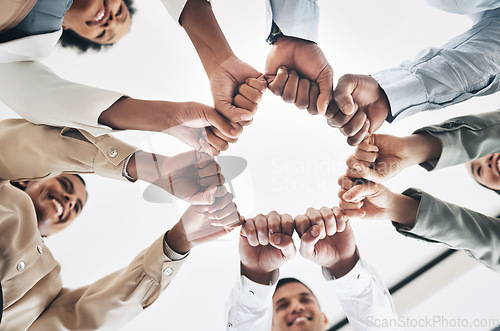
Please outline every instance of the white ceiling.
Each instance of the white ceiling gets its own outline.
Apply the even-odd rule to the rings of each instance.
[[[254,122],[225,154],[243,157],[248,161],[248,168],[232,182],[240,212],[247,217],[273,210],[294,215],[304,212],[309,207],[333,206],[338,202],[336,178],[344,172],[344,160],[352,151],[338,131],[328,127],[322,118],[314,117],[283,102],[270,93],[266,93]],[[203,102],[211,105],[211,97],[206,77],[195,51],[183,30],[173,22],[159,1],[136,1],[137,10],[130,33],[112,49],[101,54],[76,55],[71,51],[57,49],[46,63],[64,78],[95,86],[121,91],[137,98]],[[427,6],[422,0],[341,1],[321,0],[320,45],[335,70],[335,79],[346,73],[367,73],[395,66],[404,60],[413,58],[421,49],[442,44],[472,25],[467,18],[445,13]],[[73,287],[85,284],[126,265],[141,250],[175,224],[185,207],[184,203],[154,204],[142,200],[143,183],[129,184],[86,175],[89,194],[88,204],[82,216],[67,230],[49,239],[47,243],[62,265],[65,286]],[[177,277],[162,297],[151,307],[127,326],[124,330],[221,330],[225,301],[238,273],[237,230],[223,239],[194,249]],[[389,287],[443,251],[443,247],[410,240],[397,234],[388,221],[372,222],[354,219],[353,223],[361,255],[379,270]],[[426,299],[416,303],[417,308],[399,312],[406,316],[457,316],[456,307],[468,303],[469,316],[483,316],[484,309],[494,307],[498,297],[490,294],[499,291],[499,276],[476,264],[472,269]],[[417,186],[445,200],[492,215],[498,214],[499,196],[482,188],[471,179],[462,165],[430,174],[419,168],[409,169],[386,185],[395,191]],[[264,41],[265,9],[263,1],[213,0],[213,7],[222,28],[236,55],[262,71],[269,46]],[[500,95],[474,99],[441,111],[417,115],[394,124],[384,124],[380,132],[404,136],[426,124],[433,124],[454,116],[495,110],[500,103]],[[282,276],[295,276],[310,284],[332,324],[343,318],[342,312],[322,277],[319,267],[299,257],[281,269]],[[143,133],[119,133],[118,136],[143,148],[173,155],[187,148],[166,135]],[[13,117],[13,113],[2,105],[1,118]]]

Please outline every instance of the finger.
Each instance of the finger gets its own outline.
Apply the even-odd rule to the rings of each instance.
[[[352,94],[357,87],[358,81],[356,75],[346,74],[340,78],[338,82],[335,90],[334,99],[336,103],[342,112],[346,115],[350,115],[354,114],[357,110],[357,105],[352,98]]]
[[[258,105],[247,99],[243,96],[241,94],[237,94],[233,99],[233,104],[237,107],[248,110],[249,111],[253,114],[257,111]],[[242,122],[237,122],[240,123]]]
[[[331,210],[334,215],[334,217],[336,221],[337,232],[342,232],[346,229],[346,225],[348,221],[348,218],[342,211],[339,207],[333,207]]]
[[[315,225],[310,228],[302,235],[301,239],[301,243],[300,252],[303,257],[308,258],[312,257],[313,255],[316,243],[320,240],[320,236],[321,230],[319,226]]]
[[[324,116],[328,119],[332,119],[339,112],[343,114],[338,107],[334,101],[332,100],[329,105],[328,104],[327,110]]]
[[[236,94],[239,95],[245,99],[249,102],[253,104],[256,109],[256,103],[257,105],[260,101],[262,97],[262,93],[258,90],[252,87],[247,84],[241,84],[238,89],[239,93],[240,94]],[[240,108],[245,108],[249,110],[251,110],[250,108],[242,107]]]
[[[255,226],[256,228],[257,238],[260,245],[268,245],[269,243],[269,233],[268,222],[267,217],[259,215],[254,219]]]
[[[292,216],[288,214],[285,214],[281,215],[281,232],[291,237],[295,228],[294,220]]]
[[[223,208],[224,209],[209,214],[209,219],[211,220],[211,224],[215,226],[225,226],[230,219],[229,215],[230,217],[233,213],[237,213],[236,203],[235,205],[234,202],[230,202],[230,203]]]
[[[331,127],[340,128],[347,124],[354,116],[356,114],[346,115],[341,111],[339,110],[340,111],[336,112],[334,116],[328,120],[328,123]]]
[[[247,219],[244,223],[242,227],[241,234],[245,237],[247,238],[249,244],[254,247],[258,246],[259,244],[257,237],[256,228],[255,226],[254,219]]]
[[[320,231],[320,239],[324,239],[326,235],[326,231],[324,221],[322,216],[320,212],[317,210],[313,208],[308,208],[306,212],[306,216],[310,219],[311,225],[312,226],[316,225],[319,227]]]
[[[285,86],[286,82],[288,78],[288,72],[286,68],[282,67],[280,67],[277,72],[276,76],[274,79],[268,86],[272,93],[276,95],[280,96],[283,94],[283,90]]]
[[[340,129],[341,133],[348,137],[352,136],[361,130],[367,119],[366,113],[362,111],[358,111],[350,121],[341,128]]]
[[[213,160],[211,163],[200,169],[197,169],[197,173],[198,177],[202,178],[209,177],[219,174],[221,170],[221,168],[219,164]]]
[[[355,202],[349,202],[344,200],[340,200],[339,203],[339,207],[343,210],[357,210],[363,207],[364,203],[363,201]]]
[[[345,193],[343,194],[342,199],[348,202],[357,202],[363,199],[368,196],[373,195],[379,191],[379,184],[369,181],[367,181],[363,184],[356,185],[351,188]]]
[[[245,81],[246,85],[247,84],[258,91],[259,91],[260,94],[263,94],[265,91],[267,87],[268,83],[265,78],[264,75],[262,75],[256,78],[247,78]]]
[[[201,187],[208,187],[212,185],[223,185],[225,181],[225,177],[221,174],[219,173],[212,176],[198,179],[198,182]]]
[[[228,194],[227,190],[225,186],[222,185],[217,187],[217,190],[215,194],[216,198],[220,198],[227,194]]]
[[[330,208],[324,207],[323,207],[319,209],[319,213],[320,213],[324,222],[324,225],[326,232],[327,235],[330,236],[334,235],[337,231],[337,221],[333,212]]]
[[[310,87],[311,85],[309,80],[305,78],[301,78],[299,81],[298,86],[297,93],[295,101],[295,105],[300,109],[305,109],[308,107],[309,103],[309,93]]]
[[[316,80],[319,86],[319,90],[320,92],[317,101],[317,110],[321,115],[325,115],[328,106],[332,99],[333,95],[333,71],[329,64],[324,69],[320,74]]]
[[[202,138],[200,138],[199,141],[201,148],[202,151],[212,156],[216,156],[220,154],[220,150],[217,149],[212,146],[206,139]],[[212,135],[214,134],[212,133],[211,133]]]
[[[289,259],[293,258],[296,254],[296,249],[293,240],[290,236],[280,233],[275,233],[270,236],[270,243],[272,246],[277,248],[281,250],[282,254],[288,259]]]
[[[359,144],[355,151],[353,156],[352,154],[352,159],[353,163],[359,162],[360,161],[364,162],[371,163],[375,162],[379,155],[377,152],[368,152],[359,148]]]
[[[221,101],[218,105],[216,104],[217,110],[230,120],[232,124],[236,131],[241,132],[242,129],[240,129],[241,125],[238,124],[238,122],[251,120],[253,118],[253,114],[249,111],[245,109],[237,107],[231,103],[225,101]],[[234,138],[237,138],[237,135],[228,135]],[[222,129],[221,131],[226,134]]]
[[[352,136],[347,138],[347,141],[350,146],[356,146],[362,141],[366,138],[369,133],[368,131],[370,127],[370,123],[369,119],[366,119],[366,120],[362,127],[357,133]]]
[[[311,82],[310,84],[309,97],[309,104],[307,108],[308,112],[312,115],[317,115],[318,113],[317,105],[319,93],[320,93],[319,87],[315,82]]]
[[[299,215],[294,218],[295,228],[300,238],[311,226],[310,219],[305,215]]]
[[[284,88],[282,97],[285,102],[290,103],[294,103],[296,99],[297,92],[299,80],[299,77],[296,71],[292,70],[289,70],[289,75]]]
[[[224,209],[226,207],[233,201],[233,197],[231,193],[227,193],[220,197],[217,197],[215,192],[213,193],[214,197],[214,202],[211,204],[206,206],[206,210],[209,214],[213,214]]]
[[[366,211],[363,210],[363,206],[361,209],[342,209],[343,214],[347,217],[350,218],[361,218],[365,216],[366,216]]]
[[[269,231],[269,235],[275,233],[280,233],[282,232],[281,223],[281,218],[279,214],[275,211],[273,211],[268,214],[267,218]]]
[[[216,128],[225,135],[232,138],[237,138],[243,129],[241,126],[236,123],[232,123],[229,119],[225,118],[221,113],[214,109],[210,109],[210,111],[205,111],[205,118],[207,123],[212,126]]]
[[[229,143],[223,139],[219,137],[218,136],[214,131],[218,131],[218,135],[221,132],[214,128],[211,132],[207,133],[207,140],[211,147],[219,151],[224,151],[228,149],[229,147]]]
[[[244,219],[240,216],[237,210],[234,211],[234,212],[220,220],[215,221],[211,223],[212,224],[210,225],[223,227],[226,231],[226,233],[230,232],[231,231],[242,224]]]
[[[377,152],[379,151],[378,146],[377,146],[374,144],[376,137],[380,136],[378,134],[374,134],[374,135],[367,136],[357,147],[357,148],[366,152]]]
[[[345,175],[343,175],[339,177],[337,182],[340,187],[345,189],[348,190],[354,186],[355,184],[353,180],[349,177]]]
[[[381,177],[377,171],[367,166],[362,162],[356,162],[349,166],[346,172],[346,175],[350,177],[357,178],[361,178],[376,182],[380,182],[382,177]]]
[[[215,202],[216,196],[215,198],[215,194],[217,190],[217,186],[215,185],[211,185],[206,189],[195,194],[189,199],[188,200],[189,203],[193,205],[211,205]]]

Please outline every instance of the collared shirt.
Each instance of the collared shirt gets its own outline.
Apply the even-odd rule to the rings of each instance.
[[[328,284],[335,292],[353,329],[362,331],[377,329],[369,320],[382,319],[397,322],[397,316],[391,296],[377,272],[361,258],[351,271],[341,278],[333,279],[332,275],[323,267],[323,274]],[[272,285],[263,285],[252,281],[242,275],[233,289],[227,305],[227,331],[252,331],[257,330],[268,331],[272,330],[272,316],[273,312],[272,299],[277,283],[277,274]]]

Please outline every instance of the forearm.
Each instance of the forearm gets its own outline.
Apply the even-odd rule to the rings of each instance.
[[[277,274],[279,271],[279,269],[274,269],[270,271],[264,270],[257,268],[252,269],[242,263],[241,264],[241,274],[249,279],[254,282],[257,283],[264,285],[269,285],[272,283],[273,279],[275,279]]]
[[[350,272],[358,262],[360,258],[357,250],[354,245],[354,252],[348,257],[340,260],[340,259],[333,264],[328,266],[323,266],[336,278],[340,278],[344,276]]]
[[[140,100],[127,97],[123,97],[99,115],[99,123],[110,127],[114,129],[125,130],[138,130],[160,132],[171,128],[174,124],[175,111],[180,107],[180,104],[175,102],[162,101]]]
[[[191,40],[198,54],[208,76],[216,67],[234,54],[223,34],[212,11],[210,4],[205,0],[189,0],[185,6],[180,18],[180,22]]]
[[[441,154],[441,141],[435,137],[425,132],[420,132],[422,133],[415,134],[402,138],[407,146],[407,158],[403,163],[405,168],[414,165],[438,159]]]
[[[399,67],[389,69],[371,74],[376,79],[387,95],[390,103],[391,113],[388,120],[400,119],[422,111],[438,109],[462,102],[474,96],[486,95],[497,92],[500,88],[500,18],[497,9],[496,17],[493,15],[479,22],[469,30],[453,39],[440,48],[429,49],[420,54],[419,58],[412,62],[406,61]]]
[[[402,194],[392,193],[392,197],[388,209],[388,215],[391,220],[408,228],[414,228],[417,217],[417,213],[419,208],[419,201],[415,199],[408,196]]]

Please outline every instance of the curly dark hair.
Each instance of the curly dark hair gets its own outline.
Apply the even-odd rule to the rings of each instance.
[[[58,41],[62,47],[66,47],[76,49],[79,53],[83,53],[91,49],[95,51],[100,51],[108,48],[114,44],[102,44],[94,42],[82,37],[72,30],[68,29],[63,31],[61,37]],[[135,9],[133,6],[133,0],[122,0],[128,8],[130,14],[130,18],[135,13]]]

